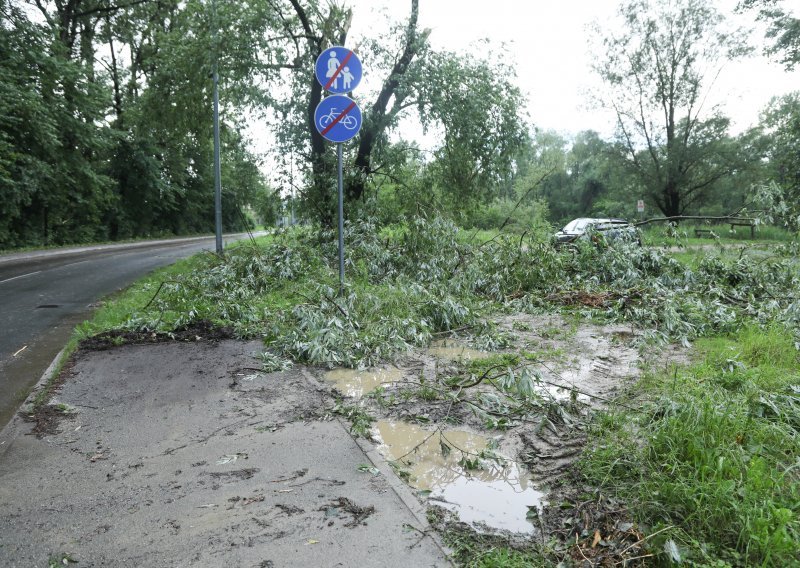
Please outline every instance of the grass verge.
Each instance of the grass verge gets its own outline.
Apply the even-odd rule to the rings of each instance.
[[[644,385],[642,411],[619,410],[599,417],[581,465],[587,481],[628,503],[643,531],[652,534],[662,530],[649,544],[651,551],[667,563],[684,561],[696,566],[797,566],[800,549],[800,359],[793,338],[782,329],[747,327],[729,336],[699,340],[697,347],[702,359],[690,367],[651,375]]]

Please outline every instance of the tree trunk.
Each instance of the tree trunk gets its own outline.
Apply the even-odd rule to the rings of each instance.
[[[348,201],[363,200],[367,178],[372,172],[371,168],[372,156],[377,141],[383,134],[388,122],[387,110],[389,102],[395,94],[401,78],[406,72],[410,64],[417,53],[419,46],[417,42],[418,35],[417,28],[419,5],[419,0],[411,0],[411,11],[408,22],[404,47],[382,89],[364,121],[360,134],[358,151],[354,164],[357,175],[351,177],[346,189],[346,197]],[[403,101],[395,101],[396,105]]]
[[[124,130],[122,99],[119,71],[115,50],[113,35],[113,30],[111,26],[110,19],[106,16],[106,23],[108,31],[108,42],[111,59],[111,75],[113,90],[114,109],[116,117],[115,123],[116,129]]]

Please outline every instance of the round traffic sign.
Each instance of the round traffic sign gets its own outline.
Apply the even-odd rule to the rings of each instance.
[[[317,59],[315,67],[315,75],[324,90],[334,93],[347,93],[357,88],[362,76],[362,66],[360,61],[353,51],[341,46],[333,46],[323,51]]]
[[[362,124],[362,113],[355,101],[343,95],[332,95],[322,100],[317,107],[315,113],[315,126],[320,134],[330,142],[344,142],[354,137],[360,129]]]

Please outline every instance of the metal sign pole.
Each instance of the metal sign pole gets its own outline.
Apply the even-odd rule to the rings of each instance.
[[[213,73],[213,111],[214,163],[215,195],[215,235],[216,253],[220,256],[223,252],[222,229],[221,179],[219,118],[218,81],[218,76],[216,68]]]
[[[339,248],[339,272],[340,288],[339,293],[341,296],[344,292],[344,245],[343,230],[344,226],[343,217],[343,167],[342,144],[338,142],[337,147],[338,175],[338,226]]]
[[[214,49],[212,74],[213,86],[213,159],[215,198],[215,235],[216,253],[221,256],[223,252],[222,227],[221,181],[220,150],[219,113],[218,80],[218,56],[216,2],[212,1],[212,29]]]

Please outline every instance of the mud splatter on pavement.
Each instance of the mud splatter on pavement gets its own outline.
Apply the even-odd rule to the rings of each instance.
[[[329,394],[315,387],[300,370],[270,374],[231,387],[231,376],[256,363],[262,344],[227,340],[129,345],[100,352],[83,352],[57,398],[75,411],[51,433],[39,438],[24,435],[32,427],[18,419],[0,433],[0,557],[4,566],[46,566],[53,555],[65,554],[82,566],[275,566],[328,566],[331,557],[348,566],[364,565],[365,558],[386,566],[403,557],[409,565],[451,565],[432,534],[420,541],[419,532],[408,532],[406,525],[427,531],[426,520],[409,509],[383,476],[364,474],[358,467],[369,460],[341,423],[328,417]],[[327,518],[319,508],[340,503],[341,519]]]

